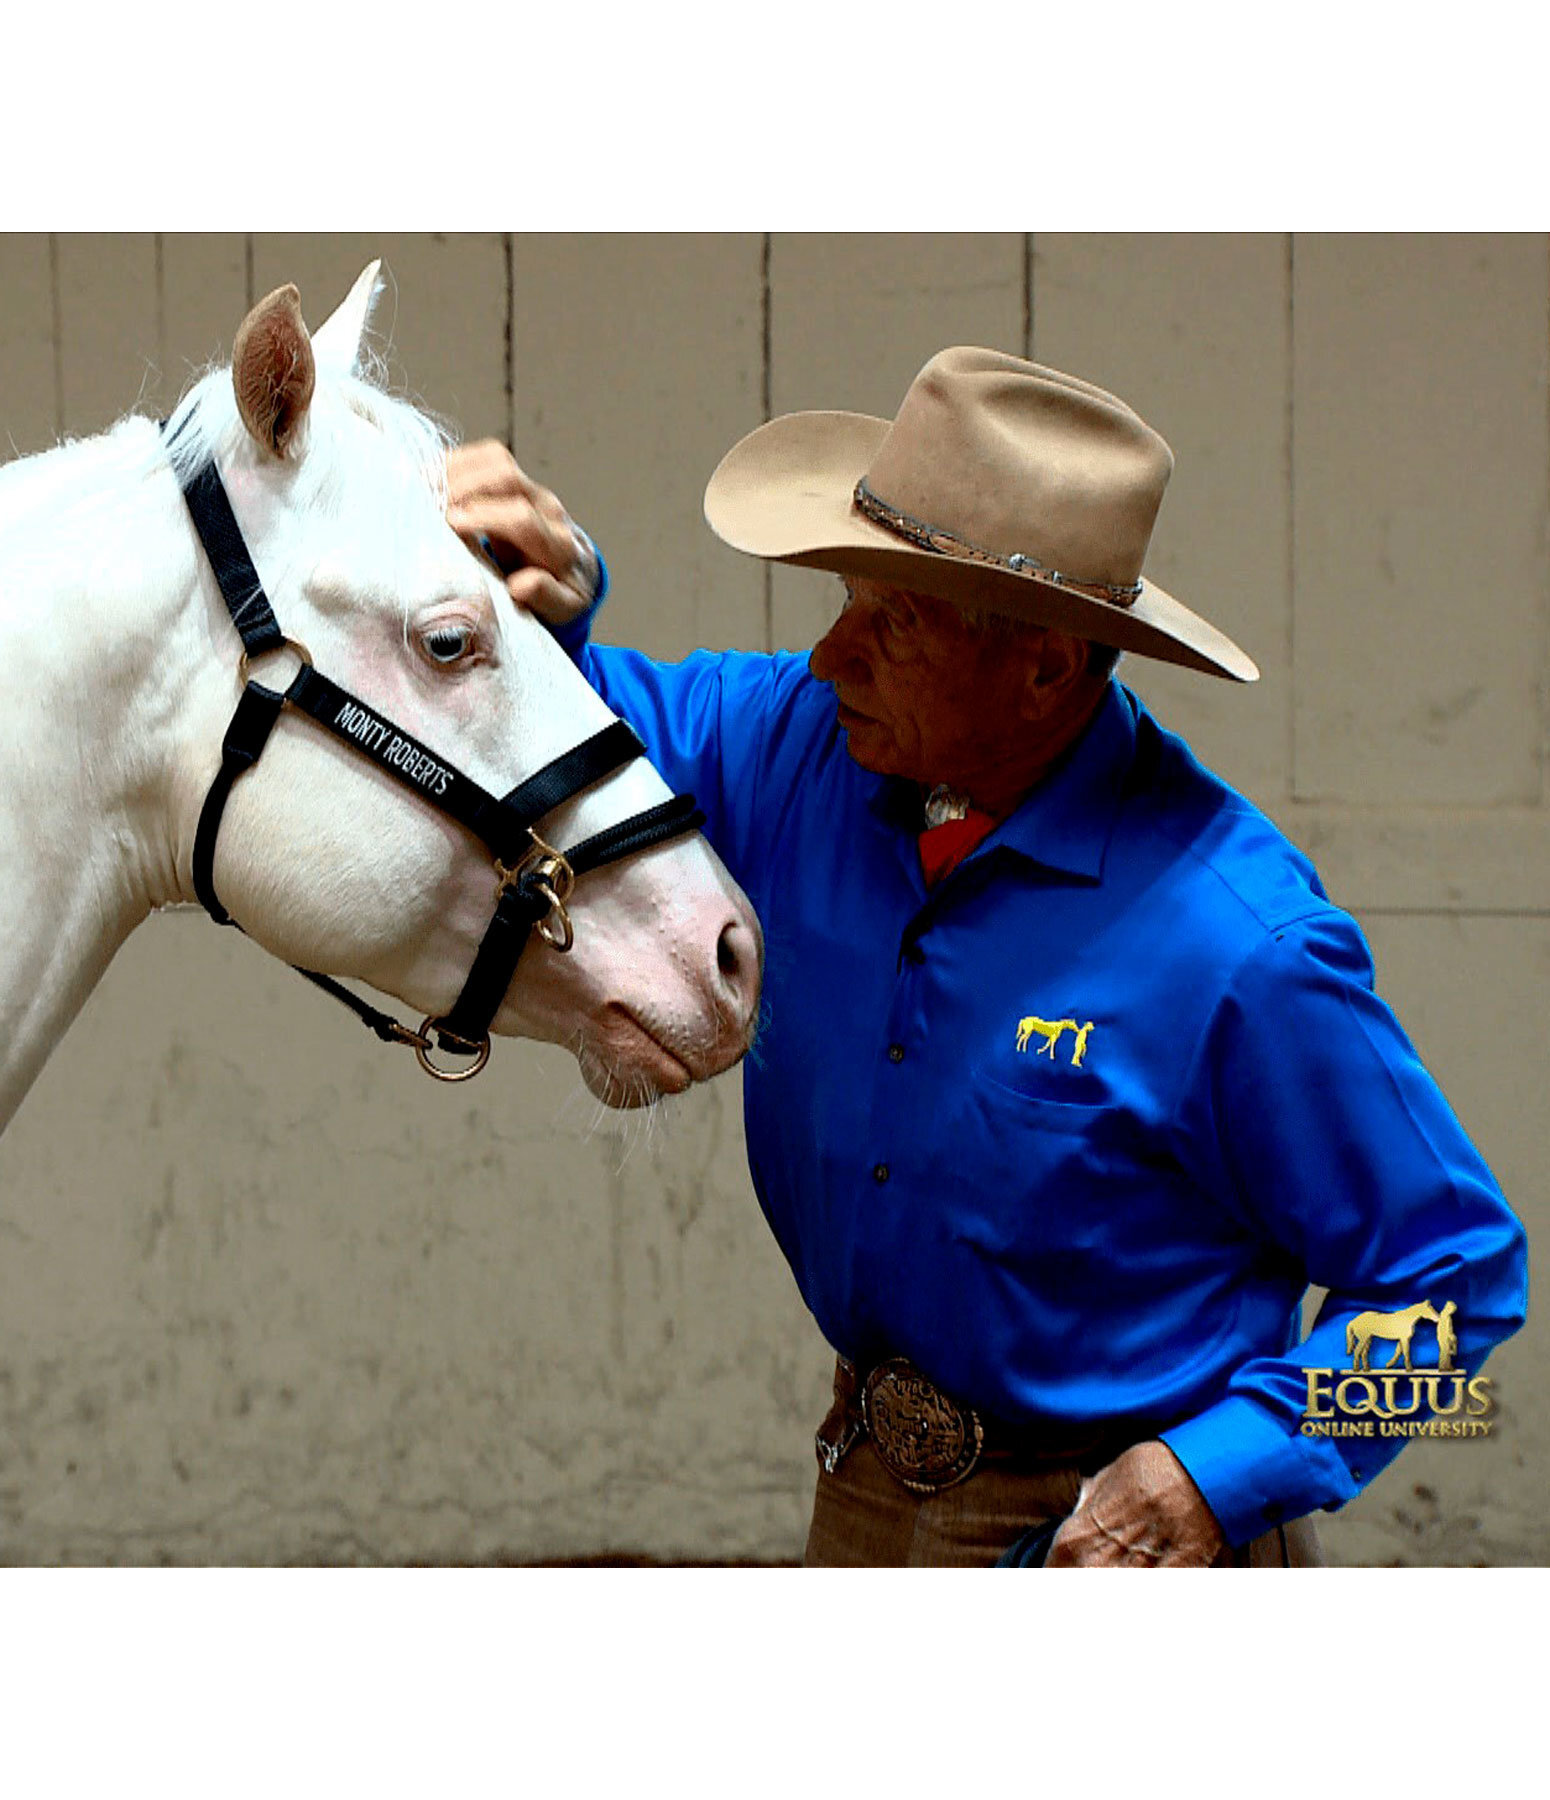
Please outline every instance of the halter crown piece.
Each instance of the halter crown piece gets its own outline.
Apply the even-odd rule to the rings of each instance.
[[[492,853],[496,907],[459,996],[450,1011],[412,1030],[369,1005],[328,975],[303,969],[297,971],[344,1003],[384,1042],[411,1045],[423,1070],[440,1081],[466,1081],[490,1058],[490,1027],[534,927],[557,952],[569,951],[574,937],[565,904],[579,875],[699,828],[706,822],[692,795],[678,795],[600,832],[564,853],[547,844],[535,829],[547,813],[645,752],[631,727],[618,720],[550,762],[499,799],[379,712],[316,670],[306,649],[280,630],[213,462],[204,466],[182,490],[241,644],[243,690],[223,741],[221,766],[205,798],[196,832],[192,869],[196,895],[217,924],[235,924],[214,893],[213,861],[222,815],[233,784],[258,761],[276,722],[287,705],[304,714],[479,838]],[[300,657],[300,668],[282,692],[247,677],[249,661],[283,647]],[[469,1062],[465,1068],[445,1068],[431,1061],[430,1051]]]

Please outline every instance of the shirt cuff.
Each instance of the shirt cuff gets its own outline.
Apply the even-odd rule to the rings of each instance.
[[[594,607],[602,603],[608,592],[609,573],[601,552],[595,541],[582,527],[571,521],[572,533],[584,550],[590,554],[597,566],[597,576],[592,601]]]
[[[572,529],[591,551],[596,561],[598,573],[596,586],[591,602],[585,611],[563,625],[549,627],[552,635],[569,656],[576,658],[587,644],[596,615],[607,597],[610,586],[609,570],[600,550],[590,536],[573,523]]]
[[[1230,1394],[1204,1412],[1159,1434],[1191,1477],[1215,1515],[1229,1544],[1238,1548],[1268,1530],[1321,1508],[1341,1505],[1355,1496],[1366,1476],[1357,1477],[1328,1438],[1306,1439],[1243,1395]]]

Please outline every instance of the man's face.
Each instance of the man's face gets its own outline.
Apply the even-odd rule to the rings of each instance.
[[[952,603],[862,578],[845,577],[846,603],[838,619],[810,653],[809,666],[814,677],[834,688],[850,756],[866,770],[932,784],[943,782],[973,790],[976,777],[1003,761],[1008,739],[1020,725],[1031,655],[1023,637],[992,635],[975,626]]]

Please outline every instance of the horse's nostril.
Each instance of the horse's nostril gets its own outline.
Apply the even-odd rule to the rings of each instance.
[[[734,977],[739,966],[739,957],[733,937],[735,927],[730,925],[723,929],[717,944],[718,967],[722,975],[729,979]]]
[[[737,1008],[740,1024],[750,1018],[758,1004],[760,977],[758,939],[748,926],[734,919],[724,926],[717,940],[716,950],[718,971],[724,986]]]

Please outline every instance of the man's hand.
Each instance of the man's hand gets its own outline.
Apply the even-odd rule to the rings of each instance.
[[[599,575],[596,557],[587,541],[577,533],[565,509],[555,494],[527,476],[503,444],[489,440],[453,449],[448,455],[449,525],[472,546],[485,537],[502,569],[512,571],[505,582],[512,599],[551,625],[564,625],[584,612],[595,597]]]
[[[1046,1566],[1155,1566],[1208,1567],[1226,1545],[1220,1525],[1180,1462],[1162,1441],[1150,1441],[1135,1445],[1083,1484],[1077,1505],[1053,1541]]]

